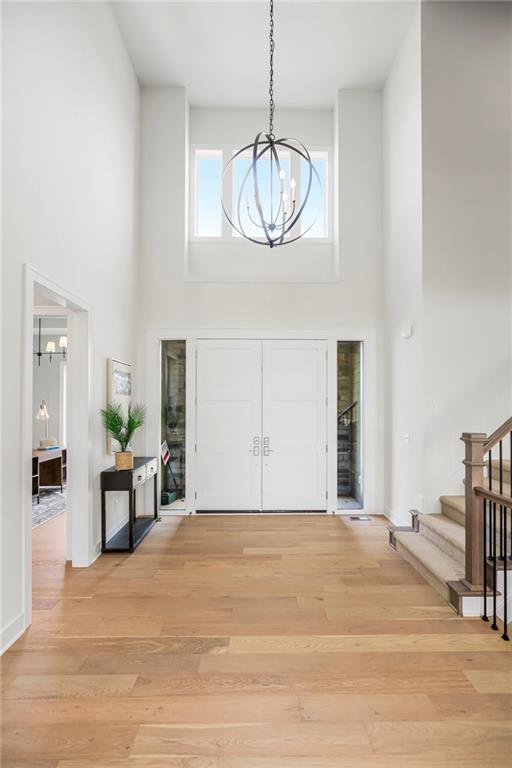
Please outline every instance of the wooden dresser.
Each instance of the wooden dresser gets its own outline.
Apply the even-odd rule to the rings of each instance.
[[[67,449],[55,448],[46,450],[34,449],[32,456],[32,496],[37,498],[38,504],[40,501],[40,489],[44,487],[60,488],[61,493],[67,480]]]

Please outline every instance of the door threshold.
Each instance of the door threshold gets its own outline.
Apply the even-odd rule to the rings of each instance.
[[[265,510],[263,511],[259,510],[196,510],[196,515],[274,515],[289,514],[298,515],[321,514],[326,514],[328,510]]]

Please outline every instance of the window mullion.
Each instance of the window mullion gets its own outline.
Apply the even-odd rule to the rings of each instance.
[[[224,170],[231,156],[231,148],[222,147],[222,166],[223,170],[222,189],[222,198],[226,207],[228,215],[233,219],[233,181],[232,164],[230,164],[224,175]],[[233,235],[231,225],[223,212],[222,214],[222,239],[230,240]]]

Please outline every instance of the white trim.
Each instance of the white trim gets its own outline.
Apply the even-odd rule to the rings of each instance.
[[[67,381],[67,360],[59,360],[59,444],[62,448],[66,448],[67,436],[67,414],[68,410],[67,405],[68,396]]]
[[[24,613],[19,613],[6,627],[2,629],[0,639],[0,656],[23,634],[26,629]]]
[[[92,534],[93,425],[91,415],[91,358],[90,349],[91,327],[91,314],[89,305],[29,265],[25,263],[23,274],[21,427],[20,455],[21,479],[20,497],[23,513],[21,518],[22,538],[21,575],[22,595],[22,633],[32,622],[32,524],[31,461],[33,442],[32,428],[33,368],[33,337],[34,287],[38,284],[66,307],[47,308],[54,314],[68,314],[68,353],[68,387],[74,398],[81,400],[82,408],[72,408],[68,401],[68,479],[69,485],[67,518],[69,551],[73,566],[89,566],[94,556]]]
[[[189,188],[189,235],[188,242],[196,244],[227,243],[235,244],[243,242],[242,236],[234,232],[221,210],[221,236],[201,236],[196,234],[197,218],[197,156],[221,156],[222,199],[233,208],[235,199],[234,177],[231,166],[227,167],[227,163],[241,147],[234,144],[199,143],[190,145],[189,164],[189,178],[193,180]],[[317,155],[325,159],[325,169],[326,183],[323,191],[324,209],[324,225],[325,237],[304,237],[304,242],[311,245],[323,244],[332,246],[334,242],[334,175],[333,170],[334,150],[332,145],[315,145],[308,148],[313,161]],[[294,177],[297,183],[297,199],[300,200],[301,188],[301,173],[300,160],[294,152],[286,151],[290,161],[290,178]],[[300,278],[296,280],[292,276],[284,282],[302,282]],[[239,157],[251,156],[249,150]],[[324,280],[312,282],[331,282],[331,278]],[[222,282],[226,282],[226,277],[219,278]],[[310,282],[309,278],[305,278],[304,282]],[[202,283],[210,280],[200,279]],[[232,209],[229,214],[232,218]],[[268,282],[277,282],[272,279]]]
[[[195,514],[195,450],[196,417],[195,406],[196,367],[196,343],[199,338],[216,339],[228,338],[259,339],[321,339],[327,341],[328,357],[328,486],[327,513],[345,514],[345,510],[337,510],[337,437],[336,428],[337,358],[335,353],[337,341],[363,341],[364,371],[362,378],[362,445],[361,467],[363,479],[363,508],[357,510],[358,514],[382,514],[379,459],[380,453],[380,438],[378,424],[377,349],[375,331],[363,329],[314,330],[286,329],[242,329],[177,327],[171,328],[148,328],[146,335],[146,401],[148,405],[147,428],[145,434],[145,454],[160,456],[160,401],[161,393],[160,370],[160,342],[164,340],[183,340],[187,341],[186,428],[186,507],[184,514]],[[162,509],[160,515],[177,514]]]

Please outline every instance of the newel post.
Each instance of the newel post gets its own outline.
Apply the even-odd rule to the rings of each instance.
[[[463,462],[465,466],[465,578],[461,581],[471,590],[481,590],[483,582],[483,534],[482,525],[483,517],[481,500],[474,493],[474,487],[483,486],[485,462],[484,458],[484,445],[487,439],[487,435],[483,433],[463,433],[461,439],[465,444],[465,458]]]

